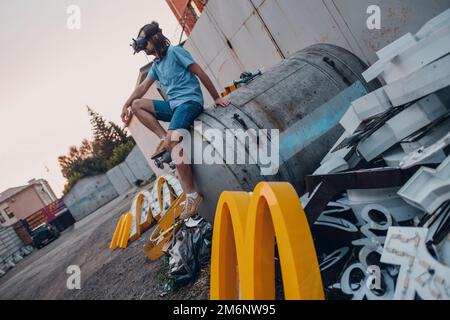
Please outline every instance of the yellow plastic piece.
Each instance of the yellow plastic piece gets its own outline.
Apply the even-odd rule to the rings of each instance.
[[[153,218],[152,210],[150,204],[146,213],[142,209],[142,203],[144,200],[151,201],[151,196],[149,192],[145,191],[139,195],[138,197],[141,197],[137,203],[137,210],[141,213],[140,216],[140,230],[141,234],[146,231],[152,226],[155,221]]]
[[[312,237],[305,213],[295,190],[289,183],[270,183],[262,182],[257,185],[252,196],[244,192],[224,192],[220,197],[216,211],[213,235],[211,265],[211,300],[236,300],[240,298],[247,300],[266,300],[275,299],[275,270],[274,259],[275,237],[277,243],[283,280],[285,299],[292,300],[324,300],[322,281],[315,249]]]
[[[224,97],[228,95],[234,91],[240,88],[242,86],[239,84],[236,85],[234,84],[230,86],[224,88],[224,90],[221,94],[222,97]]]
[[[125,214],[123,223],[122,224],[123,228],[121,232],[121,235],[119,241],[119,247],[123,249],[125,249],[127,246],[129,241],[133,216],[131,213],[126,213],[128,214]]]
[[[122,231],[123,227],[123,223],[125,216],[126,215],[121,215],[121,216],[115,230],[109,247],[111,250],[115,250],[118,247],[119,239],[121,236]]]
[[[161,218],[161,215],[164,210],[164,185],[167,185],[169,192],[170,197],[169,200],[169,204],[172,205],[175,201],[177,199],[176,194],[173,188],[173,187],[164,176],[158,178],[156,186],[157,190],[157,194],[159,207],[159,212],[156,216],[155,218],[158,222]]]
[[[132,221],[130,229],[130,234],[129,241],[131,242],[135,241],[140,237],[141,233],[140,225],[141,215],[141,206],[143,199],[143,194],[138,194],[133,201],[130,212],[132,216]]]
[[[164,246],[172,237],[174,233],[178,228],[180,224],[175,222],[176,218],[180,216],[184,209],[183,203],[187,199],[184,193],[178,197],[168,210],[165,216],[162,217],[155,229],[150,236],[148,242],[144,246],[144,252],[150,260],[154,261],[160,258],[163,254],[162,250]]]
[[[110,250],[114,250],[118,247],[124,249],[127,247],[130,236],[131,231],[131,227],[133,216],[130,212],[126,214],[122,215],[116,227],[112,240],[110,244]]]

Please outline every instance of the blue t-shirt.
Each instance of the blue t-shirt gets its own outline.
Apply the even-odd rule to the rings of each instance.
[[[170,46],[167,51],[166,55],[161,59],[156,58],[147,76],[152,79],[160,82],[162,88],[168,97],[170,106],[173,109],[186,102],[191,101],[195,101],[199,103],[203,106],[204,101],[199,81],[195,75],[188,70],[189,66],[195,63],[191,55],[187,50],[180,46]]]

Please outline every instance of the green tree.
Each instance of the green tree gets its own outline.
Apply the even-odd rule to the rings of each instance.
[[[125,129],[111,121],[108,121],[97,112],[87,106],[88,115],[90,116],[90,122],[92,127],[93,137],[92,141],[84,139],[79,147],[75,146],[70,146],[68,154],[58,157],[58,161],[63,175],[67,180],[63,193],[66,194],[74,185],[79,180],[85,177],[102,174],[111,168],[123,161],[135,145],[134,139],[128,135]]]

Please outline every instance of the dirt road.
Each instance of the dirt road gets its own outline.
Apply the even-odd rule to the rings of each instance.
[[[0,279],[0,299],[30,299],[34,300],[45,299],[173,299],[209,299],[209,267],[202,270],[196,283],[161,297],[164,285],[168,281],[166,264],[164,259],[154,262],[150,262],[142,251],[142,246],[151,231],[147,231],[139,240],[133,243],[125,250],[111,251],[108,247],[115,227],[121,214],[128,210],[132,200],[139,190],[135,189],[127,194],[116,199],[76,224],[70,229],[62,233],[61,237],[42,249],[34,252]],[[81,290],[68,290],[66,284],[69,275],[65,272],[70,265],[78,265],[81,270]]]

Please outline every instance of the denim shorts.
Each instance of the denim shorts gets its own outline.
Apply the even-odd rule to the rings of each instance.
[[[203,112],[203,106],[199,103],[194,101],[190,101],[182,104],[177,107],[173,110],[170,106],[169,102],[164,101],[160,100],[152,100],[156,115],[157,119],[164,122],[170,122],[169,129],[170,130],[184,129],[189,130],[190,126],[194,123],[195,119]]]

